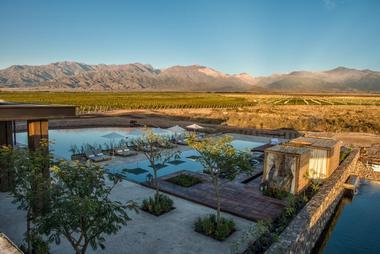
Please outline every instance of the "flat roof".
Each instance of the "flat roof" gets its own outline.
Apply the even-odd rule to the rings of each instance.
[[[76,106],[64,105],[44,105],[21,103],[0,101],[0,121],[25,120],[48,119],[55,119],[59,118],[72,117],[76,116]]]
[[[333,140],[335,139],[319,138],[304,137],[300,137],[289,141],[288,144],[293,145],[307,146],[325,148],[331,148],[335,147],[338,142],[339,141]]]
[[[307,147],[300,147],[285,145],[276,145],[269,148],[265,149],[266,152],[275,152],[284,153],[301,155],[303,154],[310,153],[311,151],[311,149]]]

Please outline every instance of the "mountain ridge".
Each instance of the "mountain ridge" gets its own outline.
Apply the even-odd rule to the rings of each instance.
[[[191,65],[185,66],[177,65],[161,69],[155,68],[149,64],[136,63],[124,64],[98,64],[92,65],[71,61],[64,61],[41,65],[13,65],[0,71],[0,88],[11,89],[44,90],[114,91],[236,91],[242,92],[259,90],[264,91],[305,92],[380,92],[380,72],[366,69],[360,70],[340,66],[330,70],[317,72],[305,71],[295,71],[283,74],[274,74],[270,76],[254,77],[246,73],[232,74],[227,74],[206,66],[198,65]]]

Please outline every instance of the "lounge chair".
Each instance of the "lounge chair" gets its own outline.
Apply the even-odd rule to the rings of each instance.
[[[86,157],[89,161],[90,160],[94,162],[99,162],[113,159],[110,156],[106,155],[104,155],[101,151],[97,151],[95,152],[86,152],[85,155],[86,153]]]
[[[102,161],[111,160],[112,158],[111,156],[107,155],[105,155],[102,151],[99,150],[95,151],[95,153],[96,157],[100,159],[100,161]]]
[[[118,156],[127,157],[137,155],[138,153],[129,149],[130,148],[117,148],[116,150],[115,148],[114,154]]]

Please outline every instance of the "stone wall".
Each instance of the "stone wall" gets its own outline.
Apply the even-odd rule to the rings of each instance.
[[[380,172],[377,172],[373,171],[372,166],[373,165],[369,165],[361,161],[359,161],[357,165],[357,170],[356,172],[359,177],[370,181],[380,181]]]
[[[310,253],[329,220],[341,198],[344,192],[343,184],[347,179],[349,175],[356,172],[356,165],[360,155],[359,149],[355,149],[350,154],[340,165],[323,185],[319,191],[315,195],[296,216],[280,236],[278,241],[269,248],[266,253]]]

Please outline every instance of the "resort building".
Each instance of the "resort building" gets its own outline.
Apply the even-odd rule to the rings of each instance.
[[[283,190],[294,194],[298,193],[308,186],[310,180],[307,176],[309,168],[309,162],[311,157],[312,149],[305,147],[298,147],[283,145],[277,145],[272,147],[265,149],[265,155],[263,173],[262,182],[268,187]]]
[[[284,144],[275,146],[265,149],[265,157],[262,182],[269,187],[284,190],[294,194],[298,193],[306,188],[312,179],[325,179],[329,177],[339,165],[340,153],[340,142],[331,139],[319,138],[299,137]]]
[[[41,140],[48,139],[48,119],[55,119],[59,118],[72,117],[76,115],[76,110],[75,106],[51,105],[41,105],[17,103],[5,102],[0,102],[0,146],[14,146],[17,144],[16,137],[16,121],[26,121],[27,129],[27,133],[28,149],[34,150],[39,147]],[[0,191],[7,191],[9,183],[9,176],[6,169],[0,168]]]
[[[324,179],[329,177],[335,170],[339,165],[341,144],[337,141],[332,139],[322,138],[301,137],[288,141],[288,145],[299,147],[307,147],[311,149],[311,154],[310,158],[309,165],[308,177],[312,179]]]

